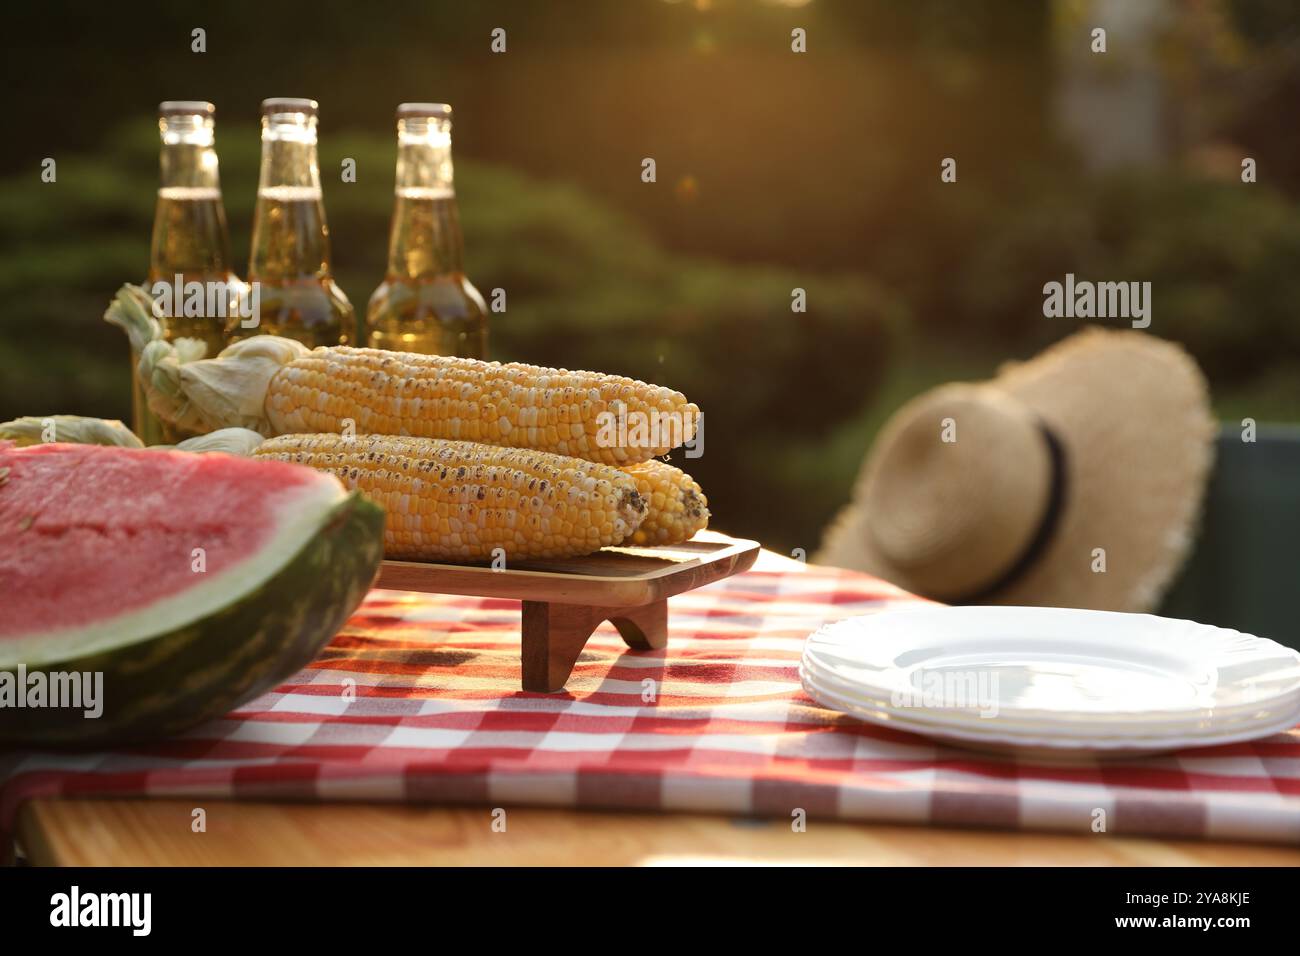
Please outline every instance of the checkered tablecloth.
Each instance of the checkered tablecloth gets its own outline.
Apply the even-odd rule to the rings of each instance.
[[[788,817],[800,808],[808,817],[1090,832],[1102,819],[1106,832],[1300,843],[1300,728],[1263,740],[1129,762],[1078,766],[1039,766],[937,746],[924,738],[859,722],[813,704],[800,687],[797,669],[804,637],[825,622],[917,601],[894,587],[860,574],[803,565],[765,553],[753,571],[670,600],[670,644],[666,651],[630,652],[610,625],[603,625],[582,656],[564,694],[546,695],[519,691],[519,604],[504,600],[374,591],[319,659],[289,682],[222,719],[164,744],[91,754],[0,754],[0,829],[10,833],[21,802],[42,795],[184,796],[208,798],[382,801],[699,811]]]

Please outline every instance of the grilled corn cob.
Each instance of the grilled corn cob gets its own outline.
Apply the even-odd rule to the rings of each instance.
[[[709,515],[706,498],[698,483],[682,470],[659,460],[652,460],[619,469],[634,478],[639,492],[648,504],[646,517],[632,534],[627,543],[642,545],[674,544],[686,541],[707,526]]]
[[[643,519],[646,507],[634,478],[613,467],[533,450],[493,447],[471,442],[367,434],[350,439],[334,434],[295,434],[269,439],[254,450],[255,456],[296,463],[333,473],[350,488],[360,490],[386,508],[385,549],[386,557],[425,560],[482,561],[494,558],[494,549],[502,548],[507,560],[580,556],[627,540]]]
[[[340,431],[345,419],[352,419],[358,432],[468,440],[494,445],[537,449],[614,465],[637,462],[666,453],[693,435],[697,408],[676,391],[602,373],[548,369],[515,363],[505,365],[461,358],[400,353],[366,348],[322,347],[284,366],[269,383],[265,411],[275,433]],[[632,431],[636,422],[645,422],[644,441]],[[623,414],[622,436],[617,421]]]
[[[246,427],[266,435],[342,431],[349,420],[357,432],[474,441],[493,445],[536,449],[613,465],[632,464],[660,456],[695,437],[700,411],[679,392],[616,375],[341,346],[309,350],[298,341],[261,334],[232,344],[214,358],[198,358],[193,350],[166,342],[150,313],[151,301],[143,288],[127,285],[120,290],[104,318],[126,330],[139,357],[137,371],[153,412],[178,429],[200,434],[226,427]]]

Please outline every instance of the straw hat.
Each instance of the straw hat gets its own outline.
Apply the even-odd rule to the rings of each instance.
[[[1026,604],[1134,611],[1154,609],[1188,552],[1212,464],[1215,423],[1210,410],[1206,383],[1194,361],[1179,346],[1140,332],[1091,329],[1073,335],[1028,362],[1005,366],[991,382],[943,385],[905,404],[883,428],[864,464],[852,501],[828,529],[818,561],[873,573],[916,593],[950,603]]]

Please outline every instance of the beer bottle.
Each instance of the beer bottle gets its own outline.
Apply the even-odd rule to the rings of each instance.
[[[167,339],[186,337],[201,340],[212,358],[226,345],[225,331],[232,297],[242,286],[231,269],[228,231],[219,180],[218,162],[214,147],[214,106],[207,101],[166,101],[159,106],[161,184],[158,191],[147,283],[159,302],[154,314],[158,315]],[[133,355],[133,414],[136,433],[149,445],[178,438],[166,432],[149,410],[134,372],[137,357]],[[201,306],[193,298],[187,307],[182,293],[187,283],[204,283],[205,292]],[[165,297],[158,297],[157,282],[168,285]],[[210,282],[215,295],[205,294]]]
[[[262,102],[262,153],[248,279],[258,284],[260,320],[255,328],[235,328],[235,335],[271,334],[294,338],[310,346],[350,344],[355,338],[355,313],[347,298],[331,277],[328,227],[325,219],[317,155],[317,102],[309,99],[273,98]]]
[[[397,108],[398,149],[394,210],[385,278],[369,299],[366,323],[367,343],[370,347],[435,354],[487,358],[487,313],[484,300],[463,272],[463,243],[454,189],[451,155],[451,108],[445,104],[405,103]]]

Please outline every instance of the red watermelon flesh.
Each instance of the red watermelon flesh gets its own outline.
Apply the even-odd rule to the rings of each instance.
[[[0,667],[20,660],[29,665],[103,650],[177,627],[258,588],[318,532],[347,492],[331,475],[281,463],[232,456],[47,443],[20,449],[0,445]]]

